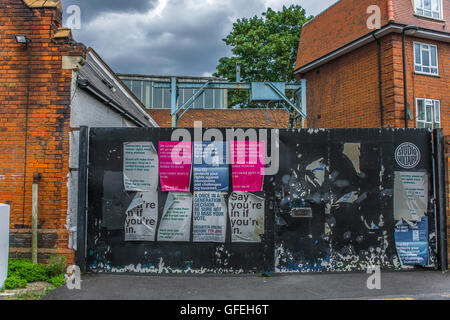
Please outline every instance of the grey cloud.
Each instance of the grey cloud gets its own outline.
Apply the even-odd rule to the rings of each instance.
[[[206,73],[214,73],[219,58],[230,54],[230,49],[221,41],[231,30],[233,22],[238,18],[249,17],[260,14],[265,11],[267,0],[231,0],[215,1],[211,4],[205,0],[168,0],[166,6],[159,16],[152,16],[152,10],[158,5],[158,0],[134,0],[130,1],[110,0],[63,0],[64,9],[71,4],[79,4],[82,12],[82,30],[73,30],[74,36],[76,40],[94,48],[116,72],[123,73],[200,76]],[[273,3],[285,3],[292,0],[269,0]],[[325,4],[316,6],[319,12],[326,8]],[[311,7],[315,1],[305,0],[304,2]],[[335,0],[325,0],[329,3]]]
[[[145,11],[154,7],[158,0],[62,0],[63,8],[67,8],[71,5],[76,5],[80,7],[81,11],[81,15],[82,23],[86,23],[90,21],[94,18],[104,13],[113,12],[121,13],[128,12],[138,12]],[[67,18],[67,12],[64,12],[63,19]]]

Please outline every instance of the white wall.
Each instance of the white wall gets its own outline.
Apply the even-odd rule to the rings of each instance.
[[[85,91],[76,85],[76,73],[73,74],[71,111],[70,124],[71,128],[79,128],[80,126],[97,127],[136,127],[136,125],[93,97]],[[76,248],[77,207],[78,171],[70,170],[68,178],[68,208],[67,223],[66,227],[72,232],[69,241],[69,248]],[[79,131],[73,131],[69,133],[70,149],[69,168],[78,169],[79,141]]]

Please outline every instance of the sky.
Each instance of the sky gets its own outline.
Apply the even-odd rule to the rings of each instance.
[[[307,15],[317,15],[338,0],[125,0],[62,0],[64,12],[63,22],[66,27],[74,16],[73,11],[68,12],[70,5],[77,5],[80,9],[80,29],[72,29],[75,40],[93,48],[115,72],[152,75],[209,76],[213,74],[220,58],[231,55],[231,51],[222,40],[232,30],[232,25],[238,18],[258,16],[268,8],[280,10],[283,5],[289,6],[293,4],[301,5],[306,11]]]

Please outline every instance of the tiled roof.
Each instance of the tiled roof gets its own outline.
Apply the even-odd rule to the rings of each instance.
[[[25,4],[31,8],[57,8],[61,10],[62,10],[61,0],[23,0]]]

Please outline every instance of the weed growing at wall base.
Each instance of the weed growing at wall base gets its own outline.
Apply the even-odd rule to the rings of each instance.
[[[65,282],[64,274],[65,268],[65,257],[59,258],[51,258],[48,264],[33,264],[31,260],[19,259],[13,259],[9,260],[8,269],[8,277],[5,282],[5,288],[8,289],[25,288],[29,282],[34,282],[41,281],[50,283],[56,287],[63,285]]]

